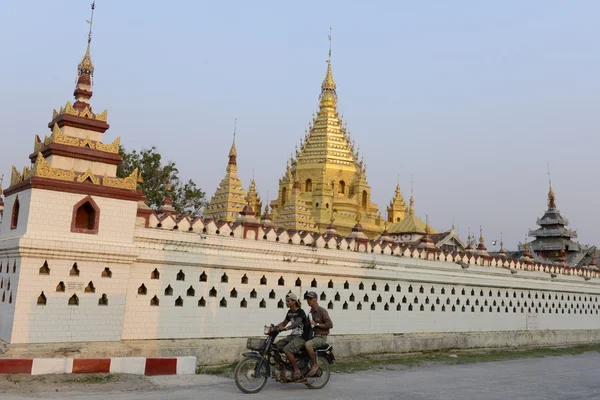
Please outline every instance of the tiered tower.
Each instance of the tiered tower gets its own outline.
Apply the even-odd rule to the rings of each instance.
[[[310,124],[308,133],[302,142],[296,157],[291,157],[284,175],[279,182],[278,197],[270,203],[275,217],[274,222],[283,227],[318,232],[325,232],[332,218],[335,218],[337,231],[344,236],[350,234],[356,220],[360,220],[365,233],[371,237],[378,237],[383,229],[383,219],[378,216],[378,206],[371,201],[371,190],[366,178],[366,165],[364,160],[359,161],[359,153],[355,149],[348,132],[337,110],[337,101],[336,84],[333,77],[330,48],[326,74],[321,86],[321,92],[319,100],[319,111]],[[285,208],[293,197],[294,203],[292,207]]]
[[[394,197],[387,208],[387,221],[390,223],[400,222],[401,220],[405,218],[407,211],[406,205],[401,193],[400,188],[399,182],[396,187]]]
[[[251,206],[257,217],[261,216],[262,210],[262,201],[259,194],[256,190],[256,184],[254,178],[252,178],[248,192],[245,198],[247,204]]]
[[[33,341],[44,342],[48,336],[53,341],[119,340],[125,305],[125,287],[99,278],[128,276],[130,267],[136,256],[134,234],[138,204],[143,195],[137,188],[138,173],[136,169],[127,178],[117,178],[116,171],[121,159],[119,155],[119,137],[109,144],[103,143],[103,137],[108,129],[107,112],[94,113],[91,104],[94,70],[91,54],[92,25],[94,5],[93,3],[86,52],[78,65],[74,104],[67,102],[65,106],[54,112],[48,125],[51,133],[42,140],[36,135],[33,151],[29,156],[32,166],[19,170],[13,166],[10,186],[4,190],[6,211],[0,230],[0,251],[6,264],[10,261],[13,284],[6,296],[12,300],[0,309],[0,338],[11,343],[20,343]],[[73,306],[68,312],[56,312],[58,304]],[[77,326],[76,332],[65,329],[67,325]]]
[[[568,265],[577,260],[578,255],[586,256],[580,253],[587,251],[578,243],[571,240],[577,237],[577,232],[567,229],[568,221],[560,213],[556,206],[555,197],[551,184],[550,183],[548,195],[548,209],[541,218],[536,221],[540,228],[534,230],[530,230],[528,236],[536,238],[528,245],[530,249],[535,252],[537,256],[545,258],[552,261],[558,260],[561,256],[561,251],[564,250]]]
[[[439,232],[430,226],[430,225],[423,221],[415,215],[415,202],[414,197],[411,193],[408,213],[404,218],[397,222],[392,223],[387,229],[390,235],[391,235],[401,242],[411,242],[421,239],[426,233],[426,228],[429,229],[429,234],[436,234]]]
[[[232,222],[237,220],[246,203],[246,194],[243,188],[242,184],[237,175],[237,153],[235,143],[235,133],[228,157],[228,162],[225,176],[220,183],[218,188],[203,212],[204,216],[220,221]]]

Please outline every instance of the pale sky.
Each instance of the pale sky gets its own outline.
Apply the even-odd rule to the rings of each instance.
[[[253,171],[262,200],[274,199],[286,162],[317,108],[320,85],[326,70],[329,25],[333,26],[333,73],[338,86],[339,108],[365,160],[373,198],[385,217],[385,207],[393,196],[398,174],[404,198],[409,199],[411,174],[415,176],[416,213],[439,230],[449,229],[454,221],[463,239],[482,224],[488,250],[503,231],[506,247],[513,250],[545,210],[548,185],[546,162],[550,162],[558,208],[578,232],[580,243],[600,245],[600,233],[596,199],[600,194],[597,184],[600,112],[600,50],[598,45],[600,1],[442,1],[432,2],[386,1],[308,1],[298,2],[97,0],[91,54],[96,67],[93,106],[96,113],[108,108],[110,129],[103,140],[111,143],[117,135],[129,150],[156,145],[166,159],[175,160],[183,178],[191,178],[211,197],[224,174],[232,135],[234,118],[238,117],[237,138],[239,176],[247,190]],[[72,99],[77,64],[85,52],[90,0],[10,1],[0,6],[0,117],[4,129],[0,165],[7,187],[13,163],[21,171],[33,149],[34,134],[45,135],[53,111]]]

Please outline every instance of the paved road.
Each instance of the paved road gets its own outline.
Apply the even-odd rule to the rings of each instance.
[[[188,377],[188,386],[167,387],[158,391],[129,393],[65,394],[40,395],[34,398],[59,398],[73,400],[126,400],[144,400],[167,399],[171,400],[204,399],[245,399],[256,398],[267,399],[306,400],[308,395],[314,399],[358,399],[375,400],[392,399],[415,400],[513,400],[517,399],[538,400],[600,400],[600,353],[589,353],[581,355],[449,366],[437,365],[406,369],[393,369],[333,375],[329,385],[321,391],[311,391],[300,385],[283,385],[270,381],[259,395],[245,395],[238,390],[232,381],[213,377]],[[29,399],[33,398],[0,395],[0,399]]]

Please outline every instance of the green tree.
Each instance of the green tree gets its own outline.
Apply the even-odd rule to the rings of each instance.
[[[129,176],[138,167],[144,181],[137,187],[143,190],[146,197],[148,206],[155,210],[161,207],[168,193],[173,201],[173,207],[181,214],[194,218],[201,215],[201,211],[206,204],[205,194],[191,179],[184,183],[180,180],[175,162],[169,161],[163,164],[161,155],[154,145],[149,149],[144,148],[140,151],[133,150],[129,153],[121,144],[119,153],[123,160],[117,169],[117,176],[121,178]]]

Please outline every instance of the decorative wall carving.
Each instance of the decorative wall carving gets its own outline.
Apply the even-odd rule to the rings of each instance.
[[[45,136],[43,142],[38,135],[35,136],[34,145],[34,152],[37,152],[44,147],[52,143],[64,144],[67,145],[81,147],[85,147],[111,153],[118,154],[120,143],[120,137],[117,137],[111,144],[106,144],[94,141],[87,137],[85,139],[81,139],[65,135],[58,126],[56,123],[53,128],[51,136]]]
[[[74,108],[70,102],[71,101],[67,101],[65,107],[61,107],[58,112],[54,109],[52,119],[56,119],[60,115],[66,114],[93,119],[106,122],[107,120],[107,110],[105,110],[99,114],[95,114],[87,107],[83,110],[80,111]]]

